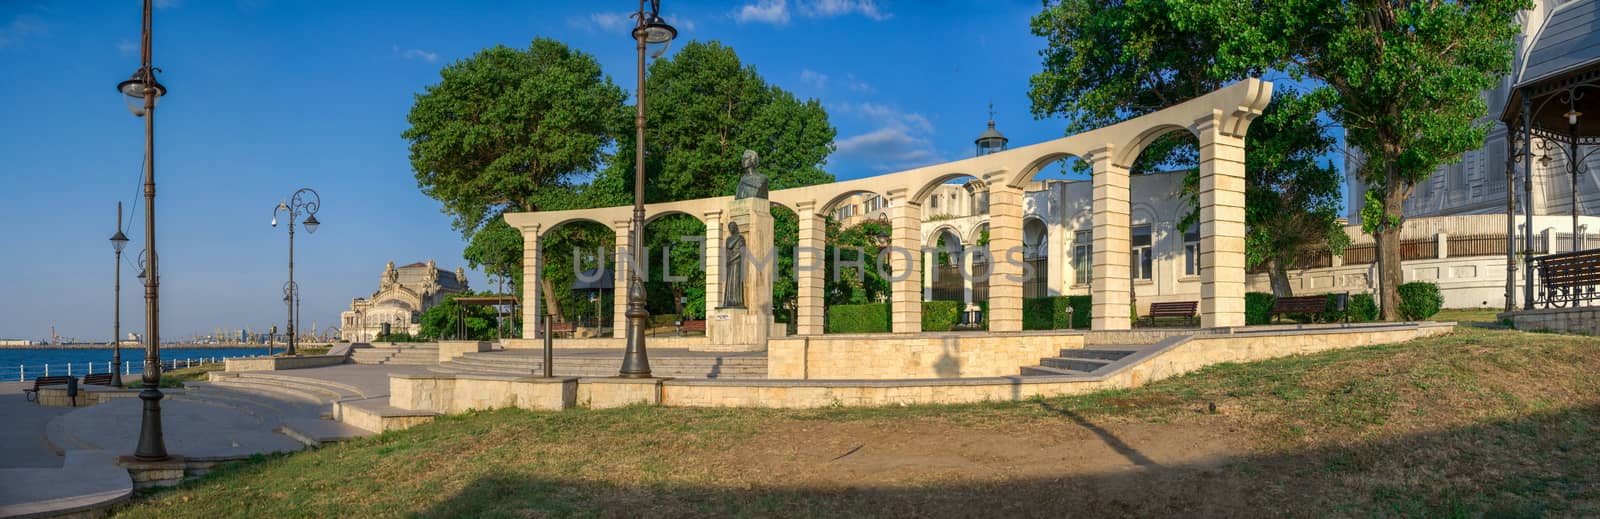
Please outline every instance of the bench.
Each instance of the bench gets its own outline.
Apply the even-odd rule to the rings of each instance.
[[[1540,288],[1539,296],[1548,307],[1565,307],[1570,303],[1575,305],[1584,300],[1596,298],[1600,293],[1595,288],[1600,285],[1600,250],[1586,250],[1542,256],[1533,259],[1537,266]]]
[[[1153,326],[1157,318],[1182,318],[1186,320],[1192,320],[1198,325],[1198,301],[1179,301],[1177,302],[1159,302],[1151,303],[1149,312],[1144,316],[1148,323]]]
[[[564,333],[570,337],[576,332],[576,323],[572,322],[554,322],[549,324],[549,332],[552,337]]]
[[[67,385],[73,382],[76,378],[69,376],[45,376],[34,379],[34,386],[30,389],[24,388],[25,398],[26,401],[33,401],[37,400],[38,392],[42,387],[56,385]]]
[[[1304,314],[1315,315],[1323,313],[1327,307],[1328,300],[1326,295],[1286,297],[1276,299],[1270,315],[1280,317],[1286,314]]]
[[[113,374],[108,373],[101,373],[97,374],[89,374],[82,377],[82,383],[85,385],[93,385],[108,386],[112,385]]]
[[[688,332],[696,332],[702,334],[706,332],[706,320],[682,320],[679,325],[679,334],[680,336]]]

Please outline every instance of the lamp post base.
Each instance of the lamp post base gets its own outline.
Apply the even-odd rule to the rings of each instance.
[[[164,396],[157,388],[147,388],[139,393],[139,397],[143,402],[143,411],[139,439],[134,458],[143,461],[157,461],[164,460],[169,458],[164,442],[160,406],[160,401]]]

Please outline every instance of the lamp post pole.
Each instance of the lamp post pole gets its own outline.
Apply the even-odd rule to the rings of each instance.
[[[286,286],[286,299],[288,303],[286,332],[288,336],[287,355],[296,355],[297,329],[296,319],[298,299],[297,286],[294,282],[294,245],[295,223],[301,213],[307,214],[304,224],[309,232],[314,234],[320,223],[315,216],[320,207],[320,197],[314,189],[303,188],[294,192],[287,202],[281,202],[274,208],[272,226],[276,227],[278,212],[283,211],[288,213],[289,256],[288,261],[288,272],[289,280]]]
[[[660,0],[650,0],[650,11],[645,10],[645,0],[640,0],[639,11],[635,14],[636,26],[632,31],[637,51],[636,131],[634,185],[634,205],[627,250],[629,267],[627,293],[628,303],[625,315],[628,321],[626,344],[627,348],[619,376],[630,378],[649,378],[651,374],[646,348],[645,325],[649,314],[645,307],[645,294],[643,282],[638,276],[637,260],[644,256],[639,253],[644,227],[645,110],[646,106],[645,83],[645,53],[647,44],[668,44],[677,34],[677,30],[660,19]],[[666,50],[663,46],[656,57]]]
[[[129,241],[122,231],[122,203],[118,202],[118,218],[117,231],[110,239],[114,247],[116,267],[114,277],[114,316],[112,377],[111,386],[120,388],[124,386],[122,379],[122,362],[120,352],[120,282],[121,262],[120,257],[124,248]]]

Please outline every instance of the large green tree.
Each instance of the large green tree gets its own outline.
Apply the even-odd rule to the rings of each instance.
[[[1261,73],[1262,67],[1251,63],[1219,64],[1213,58],[1220,44],[1214,25],[1184,24],[1175,19],[1175,9],[1185,0],[1140,0],[1112,3],[1089,0],[1064,0],[1050,4],[1033,21],[1033,32],[1047,39],[1042,71],[1033,77],[1030,93],[1036,117],[1061,116],[1067,120],[1069,133],[1084,131],[1157,110],[1203,95],[1244,77]],[[1279,94],[1247,137],[1247,267],[1268,269],[1275,294],[1290,295],[1286,271],[1299,263],[1304,251],[1341,250],[1349,240],[1337,223],[1341,178],[1334,167],[1318,164],[1318,157],[1330,151],[1333,142],[1318,122],[1320,105],[1296,95]],[[1172,169],[1189,169],[1184,191],[1192,206],[1197,208],[1197,151],[1193,135],[1174,131],[1142,151],[1131,171],[1136,174]],[[1197,210],[1183,221],[1182,230],[1196,223]]]
[[[688,42],[670,57],[652,62],[646,82],[646,201],[651,203],[731,195],[741,173],[740,158],[746,148],[760,154],[760,172],[767,176],[772,190],[831,182],[834,178],[822,169],[837,133],[818,99],[803,100],[768,82],[752,66],[743,64],[733,49],[716,42]],[[597,207],[631,204],[635,138],[631,118],[614,132],[619,136],[616,157],[585,191],[589,203]],[[652,278],[660,267],[660,251],[664,246],[687,251],[680,237],[704,228],[683,221],[661,227],[660,232],[647,233],[645,245],[653,252]],[[697,291],[682,283],[648,293],[654,308],[676,307],[672,300],[689,295],[691,309],[703,312],[703,286]],[[775,250],[782,254],[793,254],[798,228],[791,211],[775,210]],[[793,268],[778,268],[775,277],[774,308],[793,308]],[[682,272],[676,264],[674,274]]]
[[[1178,28],[1187,31],[1205,28],[1218,36],[1212,69],[1269,68],[1283,70],[1293,77],[1311,79],[1319,85],[1309,96],[1327,108],[1329,116],[1344,129],[1347,144],[1358,151],[1363,163],[1353,172],[1368,188],[1366,199],[1349,203],[1361,204],[1362,228],[1376,238],[1383,320],[1398,319],[1400,268],[1400,237],[1404,203],[1418,183],[1430,177],[1436,168],[1483,144],[1490,124],[1481,120],[1487,110],[1482,95],[1510,70],[1514,39],[1520,30],[1516,14],[1532,6],[1529,0],[1172,0]]]
[[[472,240],[463,254],[471,265],[491,273],[511,275],[520,282],[522,248],[520,234],[499,219],[506,212],[576,208],[576,187],[606,162],[605,149],[614,143],[611,132],[626,119],[625,93],[604,74],[595,58],[551,39],[538,38],[523,50],[498,45],[442,68],[439,81],[417,96],[407,118],[411,127],[404,132],[416,181],[424,193],[440,201],[456,228]],[[549,307],[558,311],[560,301],[547,289]]]

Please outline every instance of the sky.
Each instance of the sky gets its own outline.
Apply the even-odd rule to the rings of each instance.
[[[436,201],[419,192],[401,136],[415,95],[437,81],[440,68],[496,44],[524,48],[534,37],[551,37],[595,56],[611,79],[632,93],[636,55],[629,29],[636,1],[461,1],[157,0],[153,60],[169,92],[156,111],[157,238],[161,259],[161,322],[164,341],[225,329],[283,327],[288,258],[286,229],[269,225],[273,206],[303,186],[321,193],[318,232],[296,234],[296,278],[302,292],[302,326],[336,327],[339,312],[376,289],[384,264],[434,260],[445,270],[462,266],[465,241]],[[114,255],[108,239],[115,231],[118,201],[130,221],[123,268],[122,331],[144,331],[143,298],[133,263],[144,243],[142,194],[143,120],[129,114],[114,87],[138,67],[141,0],[0,0],[0,86],[14,95],[0,126],[0,271],[8,275],[0,296],[0,338],[41,339],[55,331],[81,341],[107,341],[112,333]],[[1029,19],[1041,9],[1038,0],[912,2],[884,0],[746,0],[713,2],[663,1],[663,16],[679,30],[679,42],[721,40],[771,83],[824,104],[839,135],[824,169],[844,180],[971,156],[992,102],[998,127],[1016,147],[1063,136],[1061,119],[1034,120],[1029,111],[1028,80],[1040,67],[1041,39],[1030,34]],[[492,288],[481,272],[468,272],[473,289]]]

